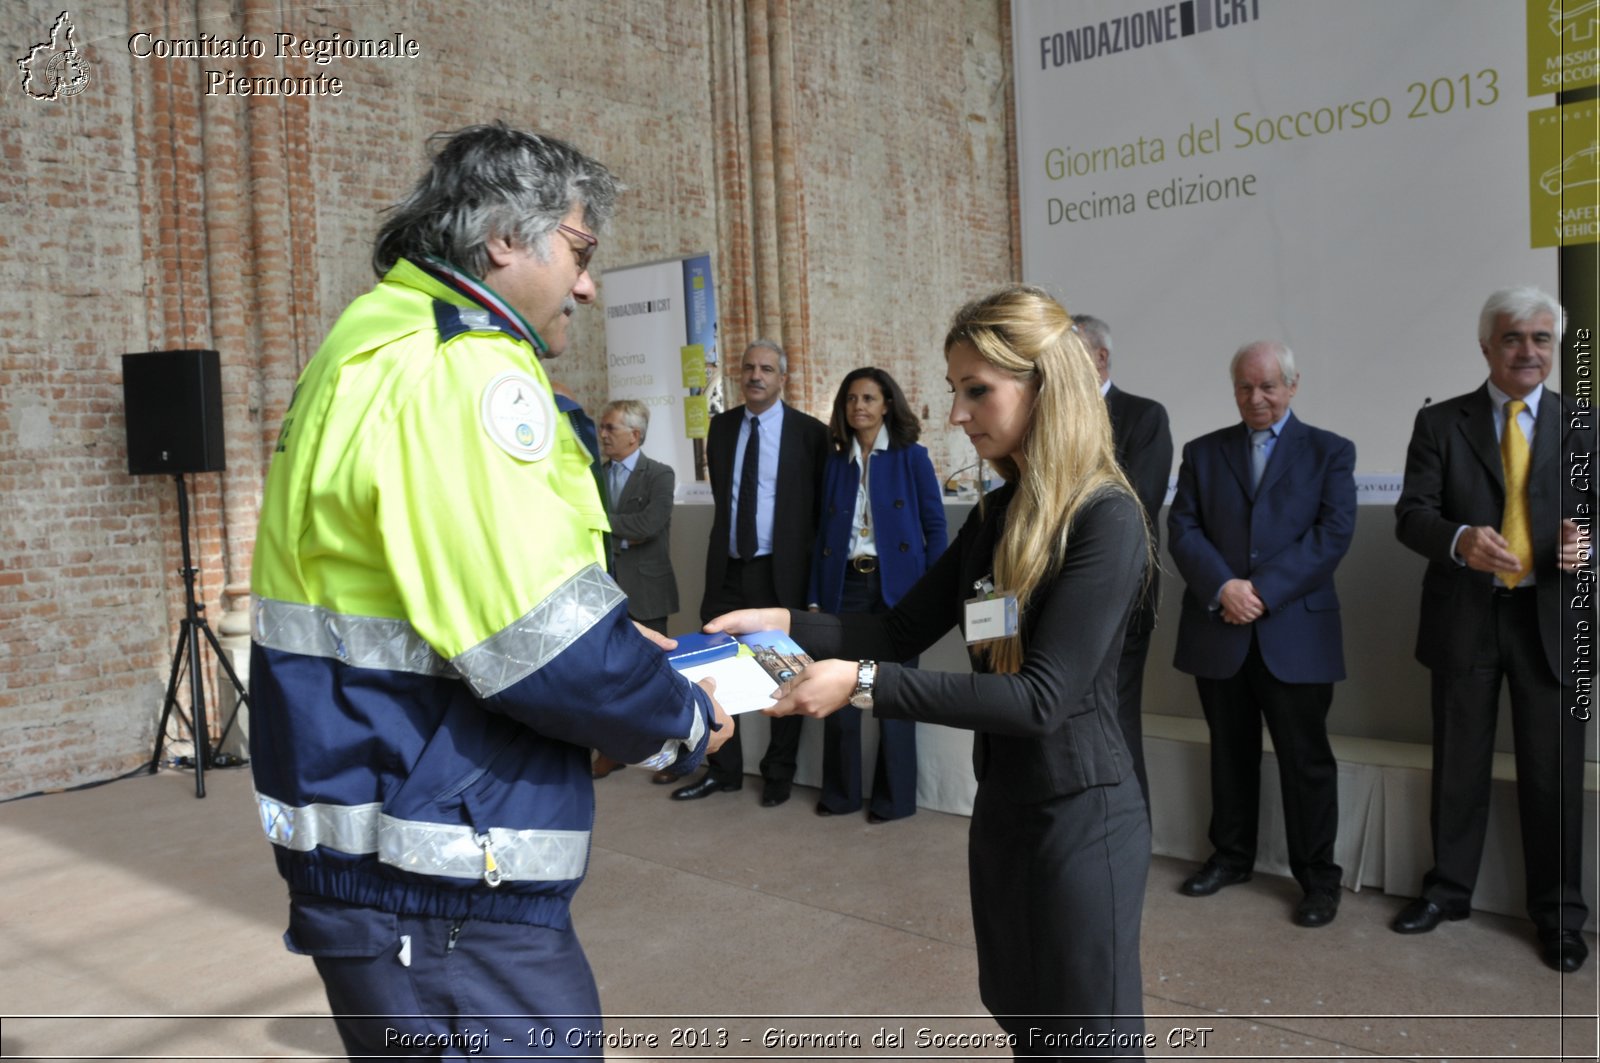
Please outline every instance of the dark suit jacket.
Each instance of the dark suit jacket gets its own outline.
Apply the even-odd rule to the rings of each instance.
[[[1241,422],[1185,444],[1175,497],[1168,517],[1169,549],[1186,583],[1174,664],[1181,672],[1221,680],[1235,675],[1245,659],[1254,630],[1264,662],[1276,679],[1292,683],[1333,682],[1344,678],[1340,613],[1332,575],[1350,545],[1356,519],[1355,444],[1339,435],[1306,425],[1291,414],[1277,441],[1258,490],[1252,498],[1248,429]],[[1250,579],[1268,612],[1252,625],[1229,624],[1209,607],[1225,581],[1234,578]]]
[[[628,612],[636,619],[665,618],[679,609],[678,590],[670,558],[670,532],[675,482],[673,468],[639,453],[634,469],[609,513],[615,545],[615,578],[628,597]],[[621,549],[621,540],[628,540],[628,549]]]
[[[1396,509],[1398,540],[1430,561],[1424,579],[1415,658],[1431,669],[1456,670],[1491,659],[1493,574],[1470,569],[1451,558],[1451,542],[1460,526],[1501,526],[1505,489],[1493,404],[1486,387],[1424,408],[1418,412],[1408,449],[1402,493]],[[1562,576],[1557,564],[1561,517],[1592,498],[1571,497],[1563,510],[1563,492],[1574,492],[1561,455],[1570,453],[1594,455],[1593,413],[1579,413],[1574,402],[1547,388],[1540,400],[1530,460],[1528,502],[1540,635],[1552,672],[1563,685],[1570,685],[1573,677],[1561,666],[1560,623],[1563,603]]]
[[[971,653],[972,673],[939,672],[880,662],[873,712],[882,718],[909,719],[975,730],[974,767],[979,786],[1011,801],[1032,803],[1117,783],[1133,772],[1118,718],[1118,670],[1123,638],[1145,566],[1144,539],[1136,533],[1142,516],[1135,500],[1120,491],[1108,491],[1079,510],[1060,569],[1040,585],[1019,620],[1024,662],[1018,674],[992,674],[984,656]],[[917,584],[886,614],[791,613],[791,633],[814,658],[839,657],[901,661],[925,650],[961,621],[975,581],[992,575],[995,553],[1016,488],[1006,483],[974,509],[953,542]]]
[[[944,551],[948,543],[942,491],[926,449],[916,443],[908,447],[893,447],[871,457],[870,506],[879,567],[881,594],[885,604],[892,607]],[[822,524],[815,544],[807,600],[827,612],[838,612],[841,602],[860,473],[848,452],[831,454],[825,468]]]
[[[773,525],[773,579],[779,601],[784,607],[804,609],[813,543],[818,523],[823,471],[830,448],[828,430],[821,422],[785,404]],[[707,551],[706,586],[708,596],[723,584],[729,555],[733,466],[738,436],[745,409],[742,405],[717,415],[709,424],[706,451],[709,477],[714,501],[714,518]],[[710,620],[707,598],[702,597],[702,620]]]
[[[1173,448],[1167,412],[1160,402],[1121,391],[1113,384],[1106,393],[1105,399],[1114,437],[1117,460],[1133,486],[1145,512],[1153,549],[1158,557],[1160,549],[1159,513],[1164,502],[1172,466]],[[1159,600],[1159,566],[1151,569],[1147,590],[1130,622],[1130,632],[1148,632],[1154,628]]]

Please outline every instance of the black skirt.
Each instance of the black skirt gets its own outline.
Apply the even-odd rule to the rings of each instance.
[[[1137,780],[1130,774],[1116,786],[1101,786],[1035,803],[1014,803],[979,784],[969,836],[969,870],[981,998],[1003,1028],[1016,1038],[1016,1056],[1074,1057],[1095,1056],[1143,1057],[1144,1023],[1139,934],[1150,855],[1149,826]]]

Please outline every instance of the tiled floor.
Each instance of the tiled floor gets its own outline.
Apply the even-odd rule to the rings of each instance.
[[[599,982],[616,1059],[838,1058],[958,1059],[1007,1055],[1001,1047],[972,1048],[998,1032],[978,1001],[964,862],[966,818],[933,813],[874,827],[858,816],[816,818],[813,791],[802,789],[782,808],[761,809],[758,785],[687,805],[675,804],[637,768],[597,783],[600,811],[589,877],[574,914]],[[283,951],[284,894],[255,821],[248,771],[214,771],[205,801],[193,798],[193,776],[169,772],[0,806],[0,1050],[6,1058],[324,1058],[340,1051],[311,963]],[[1413,939],[1386,929],[1401,899],[1347,892],[1337,921],[1327,929],[1303,930],[1288,922],[1297,891],[1290,881],[1266,876],[1202,900],[1175,892],[1188,867],[1157,858],[1146,901],[1143,946],[1150,1059],[1596,1059],[1597,964],[1565,979],[1539,964],[1528,923],[1484,914]]]

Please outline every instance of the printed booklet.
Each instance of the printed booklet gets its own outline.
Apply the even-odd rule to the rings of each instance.
[[[736,637],[725,634],[694,633],[677,636],[678,648],[667,655],[672,666],[692,682],[709,676],[716,681],[715,698],[730,715],[770,708],[775,702],[773,696],[779,684],[791,678],[811,662],[811,658],[787,635],[775,629]]]

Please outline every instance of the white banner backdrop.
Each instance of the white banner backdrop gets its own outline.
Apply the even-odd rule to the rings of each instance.
[[[1177,445],[1238,419],[1226,367],[1233,350],[1254,338],[1280,338],[1294,349],[1303,380],[1292,408],[1305,420],[1355,439],[1362,471],[1399,472],[1417,408],[1476,387],[1486,375],[1476,336],[1478,310],[1494,289],[1525,283],[1556,291],[1556,252],[1529,250],[1528,112],[1553,100],[1526,96],[1526,5],[1505,0],[1210,0],[1157,4],[1104,0],[1013,0],[1024,277],[1060,297],[1069,310],[1100,315],[1114,328],[1112,375],[1118,386],[1165,403]]]
[[[691,394],[683,381],[682,349],[689,341],[686,282],[691,267],[705,262],[703,273],[709,273],[709,264],[704,255],[685,259],[674,259],[607,270],[604,275],[606,355],[610,399],[638,399],[650,409],[650,425],[642,450],[649,456],[674,467],[677,501],[709,499],[708,485],[696,481],[695,442],[686,436],[685,399]]]

